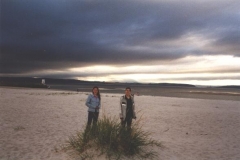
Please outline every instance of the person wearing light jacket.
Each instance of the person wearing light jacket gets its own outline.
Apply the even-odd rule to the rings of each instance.
[[[85,103],[88,108],[88,121],[87,123],[89,127],[92,123],[92,121],[94,126],[97,122],[99,114],[99,110],[101,107],[101,98],[99,88],[95,86],[92,90],[92,94],[89,95],[86,101],[86,103]]]
[[[131,88],[129,87],[128,86],[125,90],[125,95],[121,96],[120,99],[120,117],[122,126],[125,127],[127,123],[127,127],[131,129],[132,119],[136,119],[135,106],[134,100],[134,96],[132,95],[131,94]]]

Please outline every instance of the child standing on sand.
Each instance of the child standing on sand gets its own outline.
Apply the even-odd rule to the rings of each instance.
[[[101,108],[100,101],[101,103],[101,98],[99,89],[96,85],[92,90],[92,94],[89,95],[86,101],[86,103],[85,103],[88,108],[88,121],[87,123],[89,127],[92,123],[92,121],[94,126],[97,122],[99,114],[99,109]]]

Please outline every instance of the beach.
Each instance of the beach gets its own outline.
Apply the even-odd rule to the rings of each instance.
[[[160,142],[163,145],[152,149],[158,153],[158,159],[165,160],[240,160],[240,105],[239,96],[234,96],[225,99],[223,94],[221,99],[201,98],[184,98],[143,95],[136,95],[135,99],[137,114],[137,119],[141,117],[141,121],[142,129],[151,133],[151,138]],[[61,149],[71,135],[75,135],[77,131],[82,130],[87,120],[87,107],[84,105],[89,92],[63,91],[57,90],[16,88],[0,87],[0,160],[70,160],[74,159],[69,153]],[[119,102],[121,94],[111,93],[102,93],[102,107],[100,113],[100,118],[104,115],[114,117],[118,117],[120,111]],[[105,160],[104,156],[97,158]]]

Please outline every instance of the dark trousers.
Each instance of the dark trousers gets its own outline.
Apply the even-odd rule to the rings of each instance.
[[[126,117],[124,121],[123,119],[121,123],[123,127],[125,127],[127,123],[127,128],[131,128],[132,121],[132,117]]]
[[[99,112],[88,112],[88,120],[87,124],[90,126],[92,123],[92,121],[94,126],[97,122],[99,114]]]

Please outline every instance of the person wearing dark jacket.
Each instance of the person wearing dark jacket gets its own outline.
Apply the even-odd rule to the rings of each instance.
[[[132,119],[136,119],[135,106],[134,100],[134,96],[131,93],[131,88],[129,87],[128,86],[125,90],[125,95],[121,96],[120,99],[120,117],[122,126],[124,126],[125,127],[127,123],[127,127],[131,129]]]

